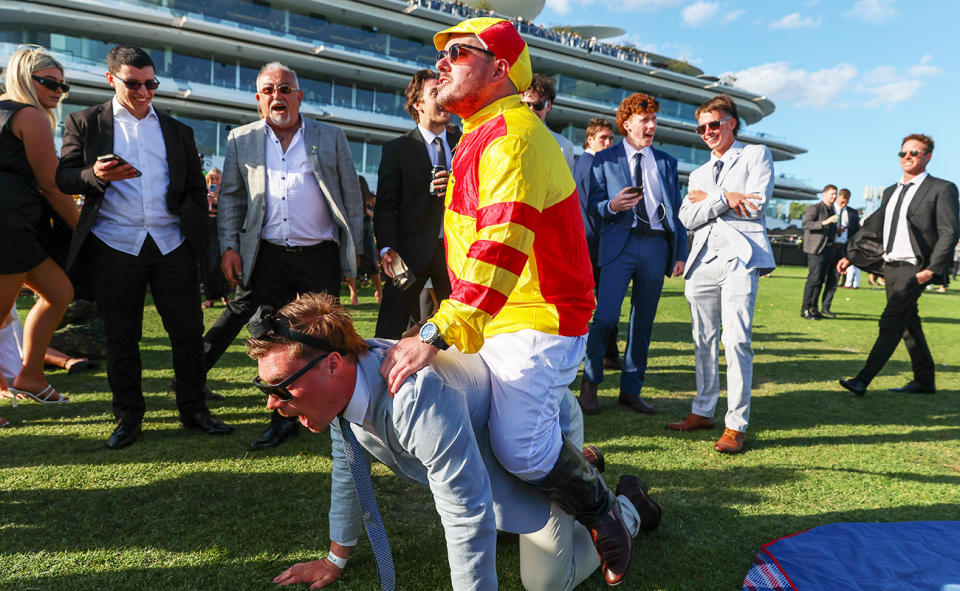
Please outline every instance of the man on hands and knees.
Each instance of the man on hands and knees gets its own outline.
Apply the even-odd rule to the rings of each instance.
[[[338,296],[342,277],[356,276],[358,252],[362,252],[362,225],[363,207],[359,182],[344,131],[334,126],[302,117],[300,111],[303,95],[295,72],[277,61],[264,65],[257,76],[256,99],[261,120],[235,128],[229,133],[218,204],[218,233],[221,251],[221,267],[226,278],[238,286],[235,296],[204,336],[204,356],[207,369],[213,367],[260,304],[267,304],[277,308],[294,299],[298,293],[325,292]],[[274,447],[299,432],[298,422],[273,414],[268,429],[249,446],[255,450]]]
[[[852,264],[871,272],[883,272],[887,302],[879,321],[879,333],[863,369],[853,378],[840,380],[841,386],[862,397],[873,378],[879,373],[902,339],[912,360],[913,380],[906,385],[892,391],[921,394],[935,394],[935,365],[926,341],[918,311],[918,301],[927,284],[943,284],[947,278],[960,231],[958,216],[958,190],[954,183],[934,177],[925,171],[934,150],[933,138],[920,134],[911,134],[904,138],[898,156],[903,175],[899,182],[884,189],[880,208],[864,220],[860,231],[847,244],[847,255],[838,262],[837,271],[842,273]]]
[[[573,178],[556,141],[545,126],[519,98],[533,77],[526,44],[508,20],[492,18],[469,19],[434,36],[440,74],[438,101],[442,107],[464,119],[464,133],[454,158],[446,200],[444,233],[453,292],[416,337],[405,338],[389,351],[381,371],[395,393],[409,376],[429,363],[440,350],[454,345],[461,353],[479,353],[491,370],[493,387],[489,425],[493,452],[508,471],[540,489],[592,531],[608,584],[620,583],[632,556],[632,541],[614,497],[595,468],[585,460],[579,447],[564,439],[560,424],[560,405],[576,375],[583,354],[588,321],[593,308],[591,268]]]
[[[269,395],[268,407],[286,416],[297,417],[310,431],[321,432],[330,424],[333,458],[331,505],[329,516],[330,547],[326,558],[294,565],[273,580],[280,585],[304,583],[323,588],[339,578],[361,534],[361,510],[376,510],[375,500],[359,500],[361,479],[369,477],[369,466],[354,467],[348,458],[352,452],[368,452],[400,476],[430,487],[445,533],[453,589],[496,589],[496,530],[519,533],[521,579],[526,590],[559,591],[573,589],[600,565],[588,530],[535,489],[508,474],[492,454],[488,424],[490,408],[490,376],[481,357],[448,349],[403,382],[393,397],[379,371],[390,341],[362,341],[343,307],[329,294],[306,294],[275,313],[265,309],[250,322],[249,354],[258,361],[259,375],[255,384]],[[616,501],[630,535],[657,527],[661,508],[646,494],[647,486],[634,476],[622,476]],[[582,444],[582,417],[569,392],[562,402],[565,434],[576,446]],[[372,526],[374,544],[389,546],[379,521]],[[392,573],[389,552],[378,564]],[[398,588],[416,588],[415,582],[396,582]]]
[[[753,369],[752,326],[759,277],[772,271],[775,265],[772,249],[766,232],[764,210],[775,186],[771,151],[764,145],[747,145],[735,140],[740,124],[735,103],[729,95],[721,94],[705,102],[696,111],[698,133],[711,152],[711,159],[689,175],[689,191],[680,209],[680,219],[694,234],[685,275],[685,295],[690,305],[694,346],[697,393],[692,405],[692,412],[682,421],[667,424],[667,428],[683,431],[713,427],[715,410],[720,393],[718,336],[724,345],[727,367],[727,389],[728,407],[723,434],[713,447],[720,452],[737,453],[742,450],[749,418]]]
[[[145,410],[139,342],[141,338],[145,296],[148,287],[170,340],[176,384],[176,400],[182,425],[212,434],[228,434],[234,429],[211,415],[204,400],[205,374],[202,359],[203,326],[197,265],[206,253],[207,188],[191,128],[155,110],[151,103],[159,84],[150,54],[139,48],[122,44],[108,52],[106,80],[116,93],[111,101],[70,114],[65,123],[60,163],[56,175],[57,184],[66,193],[86,196],[70,246],[66,268],[78,276],[88,277],[102,317],[105,336],[108,381],[113,395],[113,411],[118,424],[106,444],[114,450],[132,444],[140,433]]]
[[[598,412],[597,389],[603,378],[604,359],[610,333],[616,330],[627,288],[632,283],[631,306],[627,344],[621,376],[618,403],[640,413],[653,414],[656,410],[641,397],[652,330],[665,277],[683,275],[688,248],[687,234],[677,216],[681,201],[676,158],[652,147],[657,127],[658,101],[644,93],[634,93],[621,103],[617,113],[617,123],[625,137],[622,142],[596,155],[592,166],[589,203],[590,212],[601,221],[597,262],[600,267],[597,308],[589,332],[580,398],[580,404],[586,413]]]
[[[805,319],[816,320],[823,318],[833,318],[834,316],[825,304],[822,313],[817,309],[821,294],[833,264],[833,250],[839,216],[835,212],[833,207],[837,197],[837,186],[828,183],[823,189],[821,201],[808,207],[805,212],[802,222],[804,233],[802,249],[807,254],[808,274],[804,288],[801,316]]]
[[[402,289],[389,282],[385,286],[383,299],[378,312],[375,336],[398,340],[407,329],[412,318],[415,323],[421,319],[419,300],[427,280],[431,280],[438,301],[446,299],[450,292],[442,234],[442,221],[447,178],[453,150],[460,138],[460,132],[449,124],[451,115],[437,104],[438,73],[425,68],[415,73],[406,90],[406,109],[417,124],[416,128],[383,145],[378,175],[378,194],[374,212],[374,228],[383,269],[392,278],[395,259],[399,257],[414,274],[415,281]]]

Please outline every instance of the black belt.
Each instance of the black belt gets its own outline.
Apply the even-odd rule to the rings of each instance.
[[[336,246],[336,242],[332,241],[324,241],[314,245],[302,246],[295,246],[279,245],[266,241],[261,241],[261,248],[292,253],[306,253],[323,249],[331,246]]]
[[[919,264],[906,261],[885,261],[883,265],[895,268],[911,266],[919,266]]]

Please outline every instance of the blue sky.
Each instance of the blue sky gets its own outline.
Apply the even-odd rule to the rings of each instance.
[[[793,1],[667,0],[546,0],[546,6],[536,21],[544,25],[571,24],[613,24],[628,30],[621,40],[669,57],[682,57],[710,75],[733,74],[737,85],[768,97],[777,105],[774,113],[749,129],[779,136],[809,151],[792,161],[777,163],[777,171],[800,177],[818,189],[829,182],[851,189],[853,205],[861,206],[864,186],[886,186],[896,181],[901,173],[896,154],[903,136],[916,131],[934,136],[936,147],[928,169],[932,175],[960,182],[960,109],[953,108],[960,100],[960,51],[956,48],[960,34],[960,0],[799,0]]]

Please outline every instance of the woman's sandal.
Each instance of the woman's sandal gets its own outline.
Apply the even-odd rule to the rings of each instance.
[[[48,384],[48,386],[38,393],[36,393],[12,387],[7,389],[15,395],[22,395],[30,397],[35,401],[42,404],[56,404],[70,402],[70,398],[60,395],[52,385]]]

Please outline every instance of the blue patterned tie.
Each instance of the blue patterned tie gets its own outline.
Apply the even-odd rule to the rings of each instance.
[[[717,182],[721,173],[724,163],[721,159],[714,162],[714,172],[715,182]]]
[[[345,444],[344,451],[351,472],[367,535],[372,547],[379,574],[381,590],[386,591],[394,591],[396,586],[394,566],[387,534],[377,504],[370,476],[370,468],[361,446],[347,421],[343,417],[339,417],[341,430]]]

